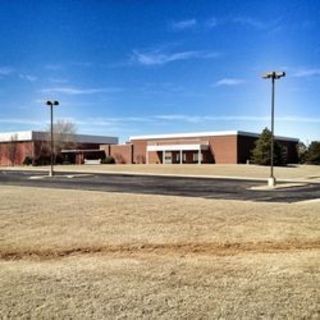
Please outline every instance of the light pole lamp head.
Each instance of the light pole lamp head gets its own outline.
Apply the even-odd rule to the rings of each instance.
[[[46,103],[47,106],[58,106],[59,104],[59,102],[55,100],[53,101],[48,100]]]
[[[262,78],[265,79],[279,79],[286,76],[286,72],[281,72],[271,71],[273,72],[268,72],[264,74],[263,74]]]
[[[272,78],[274,73],[272,72],[268,72],[262,75],[263,80],[264,79],[268,79]]]
[[[278,79],[279,79],[286,76],[286,72],[275,72],[275,78]]]

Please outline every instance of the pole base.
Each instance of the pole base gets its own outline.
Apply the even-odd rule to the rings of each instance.
[[[275,177],[271,177],[269,178],[268,179],[268,187],[273,188],[276,186],[276,178]]]

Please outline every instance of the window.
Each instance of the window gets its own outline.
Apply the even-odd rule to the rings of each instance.
[[[193,155],[193,162],[197,162],[198,160],[198,152],[194,152]]]
[[[165,160],[171,160],[172,158],[172,153],[167,151],[165,153]]]
[[[192,157],[193,162],[198,162],[199,158],[198,157],[198,151],[197,151],[193,153],[193,159]],[[200,153],[200,160],[202,163],[203,159],[203,155],[201,151]]]

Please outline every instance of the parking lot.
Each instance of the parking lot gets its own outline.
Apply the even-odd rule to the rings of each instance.
[[[0,171],[0,184],[7,185],[67,189],[94,190],[94,191],[145,194],[150,194],[207,198],[218,199],[243,200],[275,202],[285,202],[289,203],[320,198],[320,184],[311,183],[303,186],[273,190],[251,190],[250,188],[266,184],[266,181],[262,181],[204,178],[173,177],[120,174],[91,174],[59,173],[53,178],[46,177],[43,172],[17,171]]]

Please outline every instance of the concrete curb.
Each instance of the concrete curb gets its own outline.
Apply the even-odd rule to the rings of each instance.
[[[267,185],[263,185],[251,187],[246,190],[263,191],[274,191],[288,189],[304,187],[309,184],[305,183],[280,183],[282,184],[277,184],[273,187],[271,187]]]

